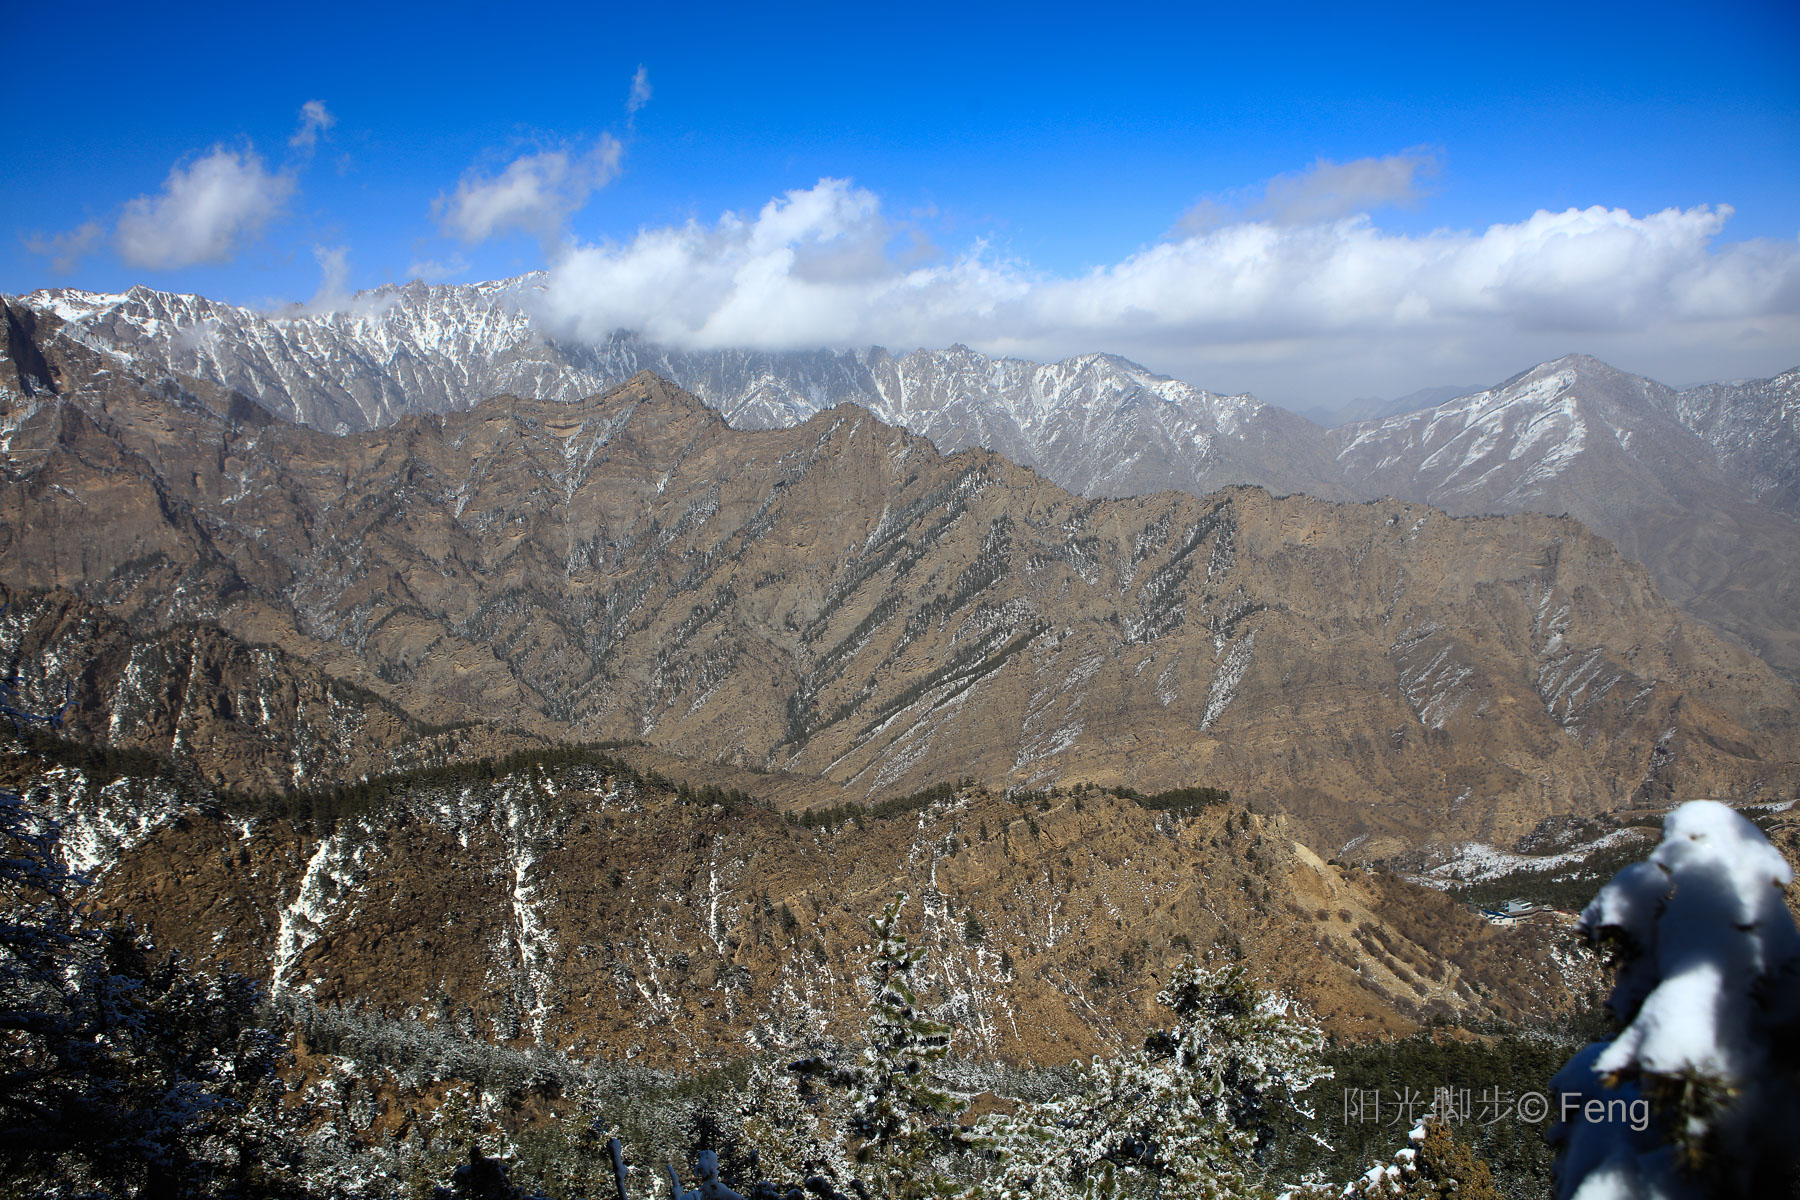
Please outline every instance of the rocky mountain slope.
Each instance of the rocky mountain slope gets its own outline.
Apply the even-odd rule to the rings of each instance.
[[[1677,392],[1577,355],[1544,365],[1488,391],[1448,399],[1420,393],[1434,407],[1330,430],[1248,396],[1220,396],[1100,353],[1046,365],[987,357],[962,347],[893,355],[879,348],[781,353],[676,351],[620,333],[601,346],[564,343],[548,336],[531,314],[540,276],[489,284],[386,287],[361,295],[346,311],[274,315],[139,287],[115,296],[61,290],[35,293],[20,307],[61,318],[66,335],[124,357],[144,374],[170,373],[237,392],[287,419],[342,432],[386,426],[408,413],[453,411],[501,393],[573,402],[649,370],[682,385],[742,428],[788,427],[843,402],[854,402],[950,451],[983,446],[1089,496],[1125,496],[1175,488],[1200,494],[1233,482],[1339,499],[1395,496],[1432,502],[1456,512],[1570,512],[1650,568],[1659,585],[1676,603],[1742,639],[1791,678],[1800,678],[1800,608],[1791,581],[1800,574],[1800,374]]]
[[[1432,838],[1510,840],[1552,813],[1616,808],[1634,795],[1768,795],[1797,783],[1794,691],[1757,660],[1671,609],[1640,570],[1572,520],[1537,517],[1461,521],[1406,501],[1345,505],[1245,490],[1086,500],[988,452],[950,455],[849,405],[781,430],[734,431],[701,402],[650,376],[582,402],[500,398],[464,412],[408,417],[384,429],[339,438],[238,411],[239,397],[207,383],[139,375],[39,318],[14,364],[39,356],[0,416],[7,472],[0,490],[0,582],[25,590],[66,589],[144,632],[195,622],[285,653],[435,726],[475,720],[554,738],[637,738],[693,756],[820,777],[851,799],[880,799],[960,776],[1031,786],[1088,781],[1150,790],[1216,784],[1291,815],[1300,841],[1374,855]],[[18,666],[47,696],[61,693],[76,664],[43,656]]]
[[[685,1066],[858,1035],[864,1013],[865,917],[899,890],[912,896],[906,923],[933,953],[927,1002],[956,1024],[962,1053],[1046,1063],[1136,1043],[1156,1014],[1157,981],[1187,953],[1243,959],[1267,982],[1296,992],[1337,1031],[1354,1037],[1405,1029],[1426,1017],[1547,1016],[1567,1006],[1592,971],[1554,929],[1498,930],[1446,898],[1389,875],[1339,869],[1293,841],[1285,822],[1223,803],[1178,816],[1095,791],[1005,798],[976,787],[905,812],[807,828],[754,805],[729,809],[688,802],[600,754],[498,774],[432,775],[398,783],[378,802],[324,821],[221,803],[160,812],[142,828],[118,831],[95,821],[94,781],[67,768],[36,776],[32,799],[67,822],[101,873],[104,904],[137,914],[163,946],[262,975],[275,992],[392,1016],[424,1016],[488,1039],[542,1041],[587,1056]]]
[[[1719,469],[1743,485],[1763,504],[1790,515],[1800,514],[1800,372],[1800,367],[1766,380],[1709,384],[1657,397],[1683,426],[1693,431],[1713,449]]]
[[[1612,539],[1626,555],[1649,565],[1664,595],[1738,636],[1791,675],[1800,665],[1800,522],[1781,508],[1780,461],[1800,471],[1792,425],[1800,408],[1784,420],[1771,403],[1726,400],[1724,388],[1710,389],[1710,401],[1614,369],[1589,357],[1572,356],[1531,369],[1497,387],[1425,410],[1333,431],[1346,475],[1355,490],[1421,500],[1454,513],[1565,511]],[[1764,485],[1756,496],[1755,466],[1744,458],[1750,445],[1764,456]],[[1715,446],[1682,420],[1683,412],[1697,419],[1703,411]],[[1788,430],[1785,444],[1762,425]]]
[[[110,749],[146,752],[194,762],[211,784],[251,792],[278,792],[479,756],[501,755],[545,744],[543,740],[472,721],[453,728],[431,728],[367,689],[325,674],[273,645],[247,644],[214,624],[192,623],[138,630],[66,592],[15,592],[0,585],[0,673],[18,684],[13,700],[28,712],[57,715],[64,737]]]

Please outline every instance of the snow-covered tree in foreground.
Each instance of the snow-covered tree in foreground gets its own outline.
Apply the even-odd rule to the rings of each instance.
[[[1176,971],[1157,999],[1177,1017],[1174,1027],[1151,1036],[1140,1051],[1077,1065],[1075,1081],[1062,1096],[988,1123],[1003,1164],[998,1194],[1011,1200],[1093,1200],[1123,1196],[1242,1197],[1263,1194],[1256,1158],[1278,1108],[1311,1115],[1303,1092],[1332,1073],[1318,1061],[1324,1038],[1318,1028],[1292,1001],[1256,990],[1240,967],[1204,969],[1190,959]]]
[[[807,1105],[798,1084],[789,1072],[773,1069],[768,1062],[759,1061],[753,1066],[745,1088],[731,1099],[724,1122],[726,1131],[737,1145],[755,1149],[754,1177],[781,1180],[798,1181],[817,1176],[844,1184],[854,1173],[839,1137],[816,1109]]]
[[[1585,934],[1611,952],[1619,967],[1608,1007],[1621,1028],[1616,1038],[1586,1046],[1551,1082],[1562,1121],[1551,1134],[1559,1144],[1557,1193],[1560,1200],[1655,1200],[1786,1195],[1800,1161],[1800,940],[1782,894],[1792,877],[1790,867],[1749,820],[1718,802],[1690,802],[1667,815],[1663,840],[1649,859],[1622,870],[1581,914]]]
[[[899,933],[899,919],[907,897],[898,894],[869,924],[876,943],[869,970],[871,998],[866,1029],[867,1045],[856,1063],[841,1066],[819,1058],[794,1064],[802,1079],[820,1078],[848,1092],[844,1123],[854,1144],[855,1161],[868,1176],[861,1181],[886,1200],[904,1200],[954,1191],[941,1172],[943,1155],[966,1144],[958,1118],[969,1101],[943,1088],[933,1070],[948,1052],[952,1028],[933,1019],[922,1007],[914,990],[929,952]]]

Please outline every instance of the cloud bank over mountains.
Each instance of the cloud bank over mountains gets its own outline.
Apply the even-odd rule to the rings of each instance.
[[[641,231],[628,241],[564,247],[550,267],[542,314],[562,337],[593,341],[623,327],[682,348],[753,346],[772,349],[873,343],[902,348],[964,342],[985,351],[1048,359],[1105,348],[1214,386],[1233,386],[1235,371],[1303,391],[1349,374],[1359,387],[1379,388],[1415,377],[1422,357],[1463,378],[1579,348],[1641,362],[1681,380],[1722,370],[1774,372],[1800,353],[1800,241],[1719,242],[1733,210],[1722,203],[1638,215],[1613,207],[1545,211],[1478,231],[1385,232],[1366,211],[1335,215],[1344,200],[1398,202],[1415,194],[1415,177],[1434,161],[1420,155],[1316,167],[1271,183],[1264,203],[1221,224],[1189,229],[1075,277],[1046,274],[977,242],[964,253],[920,266],[902,261],[903,225],[885,215],[879,196],[844,179],[826,179],[768,202],[759,211]]]

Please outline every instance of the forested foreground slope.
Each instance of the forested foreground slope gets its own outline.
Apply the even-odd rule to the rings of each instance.
[[[917,934],[934,954],[929,1004],[957,1020],[959,1047],[978,1057],[1051,1064],[1140,1039],[1160,979],[1190,951],[1224,956],[1304,998],[1334,1030],[1356,1037],[1406,1030],[1433,1019],[1491,1019],[1570,1010],[1593,982],[1592,965],[1548,928],[1497,929],[1445,896],[1386,874],[1331,866],[1293,839],[1291,822],[1225,801],[1166,810],[1091,789],[1001,796],[979,787],[948,788],[878,808],[781,817],[740,792],[688,789],[602,750],[567,750],[391,777],[378,785],[299,797],[216,796],[195,807],[177,779],[138,776],[103,781],[79,765],[32,770],[26,798],[62,819],[66,839],[101,876],[106,906],[135,915],[163,946],[258,975],[271,989],[398,1016],[428,1011],[503,1041],[538,1040],[582,1054],[675,1066],[724,1061],[750,1047],[790,1047],[853,1034],[865,1004],[858,964],[866,948],[865,916],[897,891],[918,897]]]

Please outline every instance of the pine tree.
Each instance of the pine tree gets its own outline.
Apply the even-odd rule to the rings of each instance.
[[[969,1145],[958,1119],[968,1102],[939,1085],[932,1069],[948,1052],[951,1028],[935,1020],[920,1006],[915,987],[929,951],[915,946],[899,931],[900,914],[907,899],[902,893],[868,923],[876,944],[868,975],[871,994],[865,1046],[857,1062],[840,1067],[818,1058],[794,1064],[803,1079],[819,1078],[847,1091],[844,1125],[852,1140],[856,1164],[868,1176],[862,1181],[885,1200],[909,1199],[950,1193],[951,1186],[942,1176],[939,1156]]]
[[[1331,1072],[1317,1061],[1324,1040],[1316,1025],[1287,1000],[1256,991],[1239,967],[1205,969],[1188,959],[1157,998],[1177,1018],[1172,1028],[1153,1035],[1138,1052],[1076,1065],[1074,1083],[1058,1098],[985,1122],[1001,1160],[999,1195],[1014,1200],[1088,1200],[1139,1195],[1237,1197],[1261,1194],[1263,1182],[1254,1160],[1272,1135],[1277,1106],[1309,1114],[1303,1093]]]
[[[1447,1121],[1429,1122],[1419,1153],[1419,1178],[1425,1190],[1418,1195],[1435,1198],[1456,1197],[1460,1200],[1502,1200],[1488,1164],[1455,1134]]]
[[[731,1140],[755,1156],[755,1162],[742,1177],[772,1180],[788,1186],[817,1175],[845,1187],[853,1171],[838,1133],[823,1121],[817,1108],[807,1104],[793,1075],[758,1061],[752,1068],[745,1088],[734,1098],[726,1123]]]
[[[963,940],[970,945],[981,945],[985,940],[987,931],[972,907],[966,917],[963,930]]]
[[[1502,1200],[1487,1163],[1455,1136],[1449,1122],[1434,1115],[1410,1132],[1409,1145],[1397,1152],[1392,1162],[1374,1167],[1338,1193],[1347,1199],[1360,1197],[1411,1200]]]

